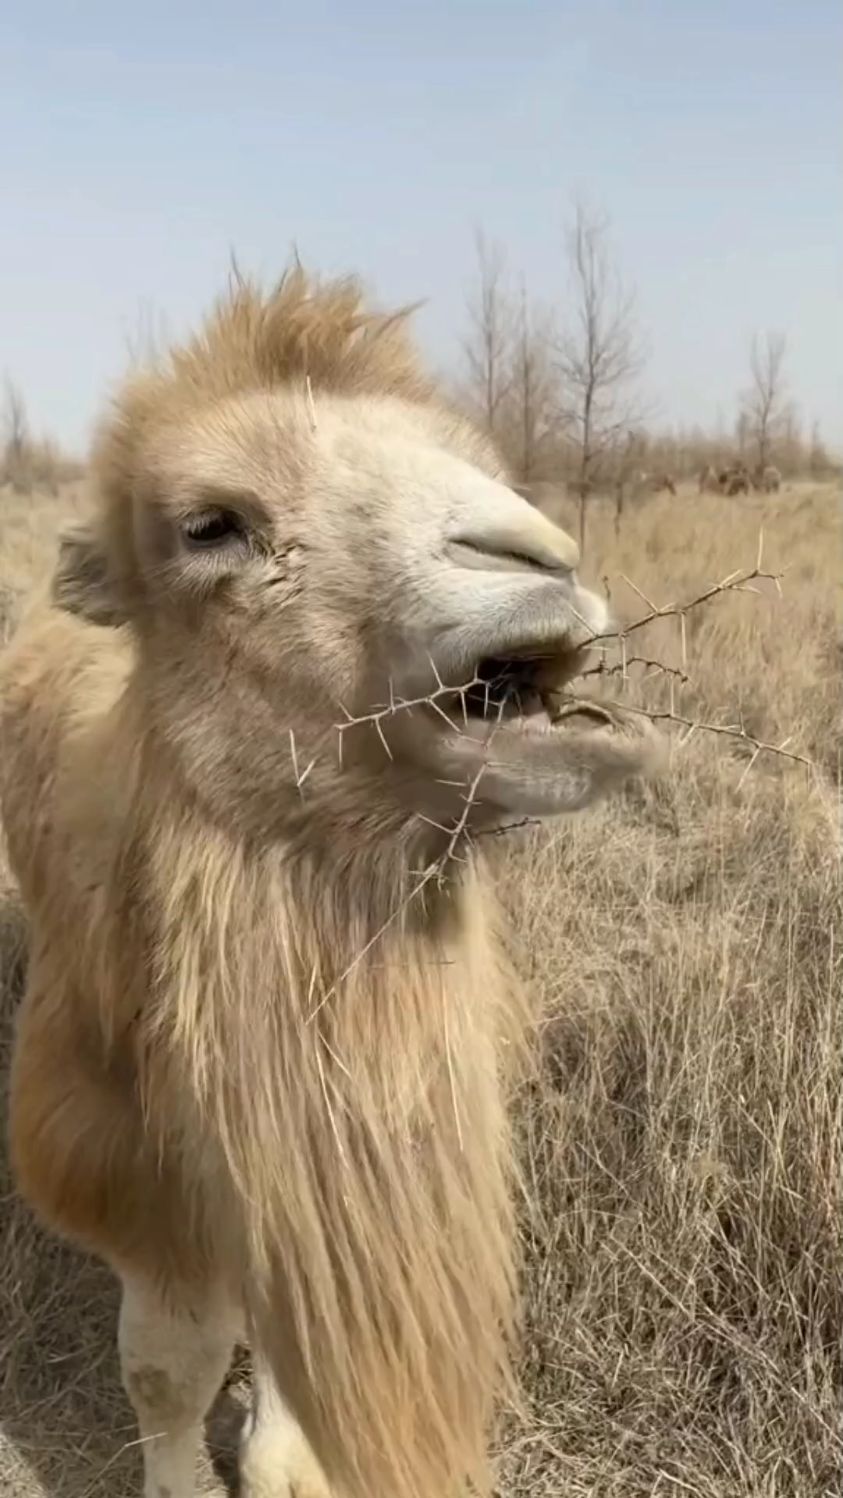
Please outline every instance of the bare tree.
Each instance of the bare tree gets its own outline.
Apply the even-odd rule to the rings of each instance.
[[[497,431],[502,405],[509,391],[511,380],[514,322],[512,305],[506,285],[506,260],[500,245],[488,243],[482,231],[478,230],[475,237],[478,269],[477,291],[468,304],[471,331],[464,344],[469,370],[472,397],[480,409],[487,429],[493,434]]]
[[[632,387],[643,363],[633,293],[624,288],[610,254],[607,220],[579,201],[566,236],[571,288],[571,318],[558,344],[558,369],[563,391],[562,415],[571,428],[577,452],[576,485],[578,489],[580,544],[584,546],[587,500],[608,454],[638,420],[631,399]]]
[[[3,465],[4,475],[14,488],[22,491],[29,487],[29,430],[23,394],[8,375],[4,380],[4,401],[3,424],[4,428],[3,451]]]
[[[784,397],[785,385],[783,367],[786,350],[786,341],[783,334],[769,331],[763,337],[753,336],[750,351],[751,386],[743,397],[743,413],[747,420],[748,432],[755,449],[757,471],[760,475],[771,460],[773,445],[788,414]]]
[[[833,464],[823,440],[819,423],[815,421],[812,427],[810,445],[808,456],[808,467],[811,478],[818,480],[828,478],[833,471]]]
[[[644,433],[632,428],[628,428],[622,442],[616,442],[615,447],[614,498],[615,504],[614,523],[615,535],[619,537],[626,499],[635,489],[641,478],[648,447],[648,439]],[[581,520],[581,534],[584,529]]]
[[[549,435],[554,412],[556,382],[546,321],[544,329],[539,328],[528,302],[526,287],[522,280],[520,299],[514,335],[506,404],[512,420],[512,430],[508,444],[521,484],[529,485],[538,475],[542,450]]]
[[[738,416],[735,427],[735,439],[738,455],[741,460],[747,460],[748,451],[752,438],[752,423],[747,410],[742,410]]]

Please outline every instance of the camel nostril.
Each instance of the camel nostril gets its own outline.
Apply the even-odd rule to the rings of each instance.
[[[571,568],[561,563],[558,557],[532,548],[528,550],[507,546],[498,546],[484,539],[459,536],[450,543],[451,554],[465,566],[481,569],[490,568],[501,570],[508,568],[538,570],[544,572],[563,573],[569,577]]]
[[[579,552],[576,544],[561,531],[549,539],[544,536],[525,535],[514,532],[492,531],[457,535],[450,543],[451,554],[464,566],[499,570],[509,567],[516,569],[527,569],[554,574],[575,581],[574,570],[579,561]]]
[[[576,541],[540,511],[512,492],[493,490],[484,506],[474,501],[469,507],[454,512],[454,531],[450,538],[450,549],[455,560],[462,566],[495,570],[530,570],[569,578],[579,564],[580,554]]]

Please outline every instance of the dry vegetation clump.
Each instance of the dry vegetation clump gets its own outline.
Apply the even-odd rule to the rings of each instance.
[[[811,755],[816,771],[764,753],[745,775],[753,749],[741,740],[698,732],[674,752],[671,779],[533,842],[509,857],[509,893],[531,960],[531,978],[547,1003],[540,1072],[522,1100],[524,1157],[535,1214],[525,1213],[529,1414],[514,1430],[506,1461],[507,1494],[634,1498],[689,1493],[704,1498],[815,1498],[838,1491],[843,1263],[841,1256],[841,909],[837,848],[840,739],[838,496],[828,491],[744,509],[710,497],[683,512],[656,500],[636,514],[616,547],[603,516],[605,571],[626,574],[658,604],[693,595],[745,562],[752,566],[763,512],[768,566],[786,567],[782,600],[767,586],[762,597],[722,596],[686,620],[688,685],[674,691],[676,713],[718,724],[743,724],[753,736]],[[630,639],[629,649],[681,666],[678,621],[668,619]],[[653,675],[632,697],[667,706],[670,688]],[[616,609],[633,618],[648,611],[635,594],[613,585]]]
[[[780,587],[759,580],[757,596],[726,592],[685,619],[665,618],[630,636],[620,694],[677,716],[746,731],[747,739],[667,725],[676,743],[669,778],[571,823],[533,833],[504,851],[504,888],[519,929],[526,970],[544,1005],[538,1067],[518,1099],[525,1174],[525,1410],[507,1421],[501,1461],[500,1498],[830,1498],[839,1483],[843,1262],[841,1258],[841,920],[837,840],[840,773],[840,498],[832,487],[802,486],[780,496],[737,501],[709,495],[649,499],[630,510],[616,539],[613,507],[595,500],[589,516],[591,580],[608,576],[615,613],[630,622],[649,610],[623,575],[658,605],[690,598],[756,559],[759,527],[764,522],[764,571],[786,570]],[[135,1427],[120,1387],[113,1341],[116,1294],[107,1270],[40,1234],[5,1179],[0,1255],[0,1492],[30,1498],[135,1498],[140,1472]],[[50,566],[56,503],[20,499],[4,507],[0,581],[12,617],[27,581]],[[23,931],[10,893],[0,923],[4,1043],[23,967]],[[237,1374],[212,1423],[220,1470],[206,1469],[207,1492],[224,1493],[237,1420]],[[755,751],[749,737],[808,756],[813,766]],[[686,682],[632,662],[633,653],[660,661],[690,678]]]
[[[16,384],[6,376],[0,392],[0,489],[7,485],[14,494],[31,494],[39,489],[57,497],[62,485],[80,478],[84,471],[83,465],[63,452],[56,441],[48,437],[35,437],[31,434],[24,399]]]
[[[54,497],[58,496],[62,485],[82,477],[84,469],[77,461],[63,454],[57,444],[51,438],[28,439],[21,450],[12,454],[7,451],[5,458],[0,464],[0,485],[8,485],[13,493],[30,495],[42,491]]]

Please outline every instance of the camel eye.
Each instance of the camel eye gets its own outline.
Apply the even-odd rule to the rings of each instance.
[[[245,528],[241,517],[231,510],[223,508],[214,508],[200,512],[186,520],[183,525],[183,535],[188,546],[194,550],[209,549],[225,545],[235,540],[241,540],[245,534]]]

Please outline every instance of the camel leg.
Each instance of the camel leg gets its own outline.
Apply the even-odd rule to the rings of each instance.
[[[316,1459],[298,1423],[279,1392],[268,1366],[255,1348],[253,1355],[253,1407],[251,1419],[244,1433],[240,1464],[240,1498],[329,1498],[329,1489]]]
[[[124,1275],[118,1339],[123,1381],[139,1422],[144,1464],[144,1498],[194,1498],[196,1460],[202,1436],[203,1421],[228,1369],[239,1326],[237,1314],[222,1296],[211,1294],[200,1299],[194,1292],[162,1291],[148,1280]]]

